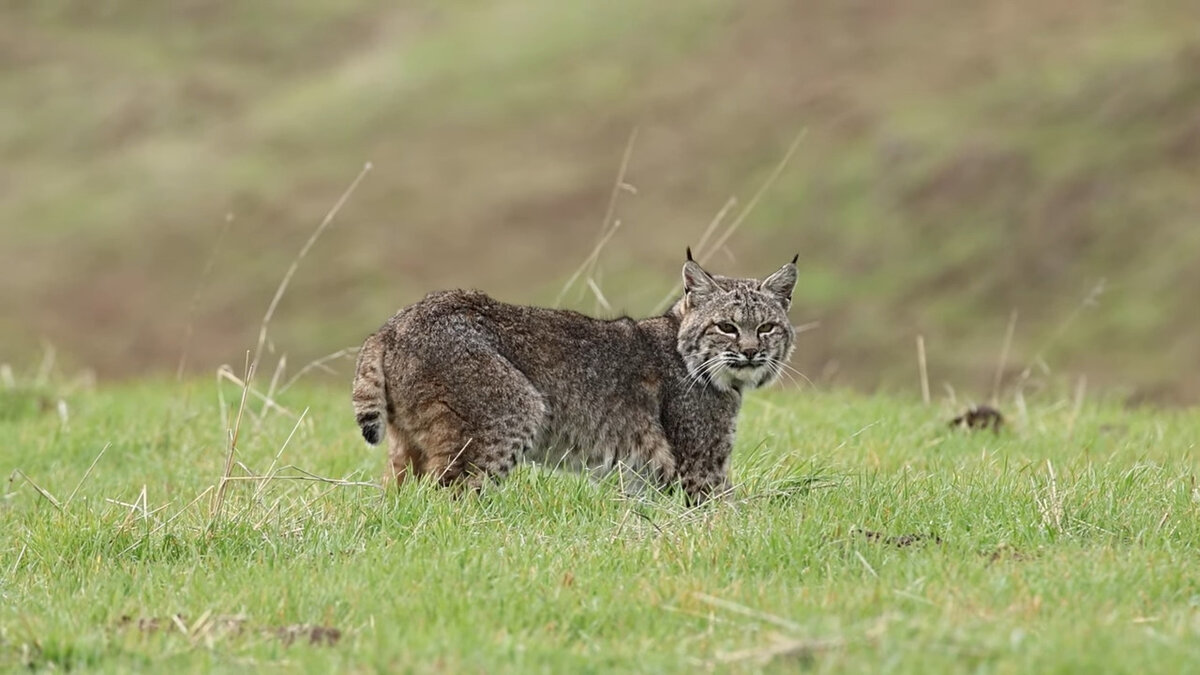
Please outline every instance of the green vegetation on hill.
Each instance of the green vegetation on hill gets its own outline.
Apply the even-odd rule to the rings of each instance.
[[[0,137],[0,360],[26,364],[44,339],[72,363],[115,376],[175,368],[189,323],[193,323],[192,368],[206,372],[221,362],[239,362],[278,279],[309,232],[366,160],[376,167],[307,260],[278,316],[276,347],[298,362],[356,343],[399,305],[437,287],[476,286],[513,300],[549,302],[596,240],[623,146],[634,127],[638,136],[616,214],[623,226],[601,256],[600,285],[617,310],[648,311],[677,277],[679,257],[731,194],[744,206],[800,129],[808,131],[795,157],[712,266],[749,273],[801,252],[796,321],[821,321],[802,341],[795,364],[815,378],[867,387],[913,385],[915,335],[926,336],[932,377],[978,397],[987,392],[1009,315],[1019,311],[1011,365],[1018,370],[1040,356],[1057,373],[1086,374],[1092,386],[1118,387],[1142,399],[1195,400],[1200,362],[1200,315],[1193,311],[1200,208],[1200,53],[1194,3],[962,2],[910,0],[880,6],[841,2],[439,2],[107,3],[25,0],[0,7],[0,73]],[[1105,292],[1064,331],[1059,327],[1103,279]],[[228,213],[230,234],[213,254]]]
[[[1195,546],[1200,537],[1196,416],[1033,398],[1000,435],[947,430],[953,407],[845,394],[766,393],[748,399],[733,463],[738,492],[733,500],[690,511],[668,496],[634,502],[576,476],[524,469],[484,496],[459,499],[422,485],[383,495],[371,484],[384,459],[358,440],[343,389],[292,387],[278,401],[288,410],[259,417],[260,405],[252,396],[223,496],[216,500],[241,390],[232,385],[158,383],[114,388],[0,397],[0,470],[11,476],[0,515],[0,669],[205,672],[267,667],[301,671],[696,672],[707,667],[810,669],[820,672],[1188,672],[1198,669]],[[248,470],[272,480],[246,480]]]

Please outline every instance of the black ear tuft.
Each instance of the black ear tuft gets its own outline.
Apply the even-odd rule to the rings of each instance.
[[[791,264],[796,265],[798,261],[798,252],[794,257],[791,262]]]
[[[689,245],[686,250],[686,259],[689,261],[693,261],[693,258],[691,250]]]

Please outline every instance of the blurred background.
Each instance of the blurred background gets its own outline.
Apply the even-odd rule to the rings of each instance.
[[[770,188],[707,265],[718,273],[760,275],[801,254],[793,319],[820,325],[802,334],[793,364],[820,384],[917,391],[916,337],[924,335],[932,384],[981,400],[989,393],[1010,318],[1016,314],[1007,380],[1029,365],[1141,402],[1186,403],[1200,400],[1200,222],[1200,7],[1192,0],[1121,2],[1070,0],[857,0],[517,1],[178,0],[174,2],[7,0],[0,11],[0,361],[34,368],[48,344],[69,367],[94,369],[103,380],[174,372],[188,343],[187,370],[209,375],[220,362],[240,365],[283,273],[319,222],[368,160],[374,167],[302,264],[272,323],[270,347],[294,366],[359,342],[399,307],[438,287],[478,287],[509,301],[551,304],[598,241],[626,147],[631,152],[613,216],[622,222],[590,274],[611,310],[583,283],[565,295],[563,305],[601,314],[649,312],[677,282],[682,256],[733,196],[732,222],[766,183]],[[804,136],[773,183],[770,177],[800,132]]]

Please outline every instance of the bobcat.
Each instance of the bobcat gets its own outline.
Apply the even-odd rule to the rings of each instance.
[[[627,481],[626,490],[636,493],[648,484],[666,489],[681,485],[690,503],[699,503],[730,488],[728,473],[737,416],[744,392],[776,380],[792,351],[795,334],[787,315],[797,275],[796,258],[762,281],[711,275],[693,260],[689,248],[683,268],[684,293],[664,315],[643,319],[601,320],[570,311],[505,304],[477,291],[438,291],[401,310],[364,342],[358,357],[352,395],[357,422],[367,443],[378,444],[386,433],[391,448],[384,481],[401,483],[410,475],[430,477],[442,485],[465,484],[478,490],[488,479],[499,480],[523,459],[604,475],[617,470]]]

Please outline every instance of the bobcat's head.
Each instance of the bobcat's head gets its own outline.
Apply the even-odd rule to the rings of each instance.
[[[710,384],[720,390],[741,390],[768,385],[781,374],[792,351],[795,333],[787,314],[797,276],[796,257],[764,280],[733,278],[711,275],[692,259],[689,248],[687,261],[683,267],[684,294],[671,311],[680,319],[677,347],[689,371],[689,386],[696,382]]]

